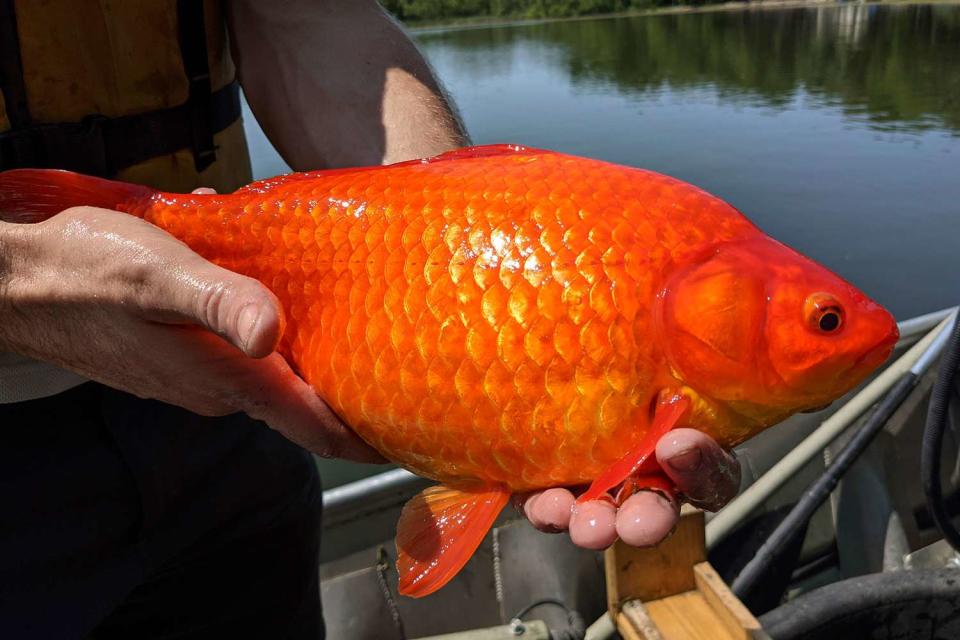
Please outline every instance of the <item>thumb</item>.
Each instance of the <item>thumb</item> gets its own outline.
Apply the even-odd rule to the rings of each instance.
[[[694,505],[712,511],[719,509],[736,496],[740,483],[740,467],[736,459],[721,448],[712,438],[696,429],[673,429],[659,441],[656,450],[657,460],[681,493]]]
[[[222,337],[249,356],[257,358],[265,357],[274,351],[283,333],[284,323],[283,313],[278,300],[266,287],[256,280],[230,272],[212,264],[204,280],[196,283],[192,291],[184,292],[189,299],[184,301],[188,313],[196,322]]]
[[[184,245],[177,242],[165,247],[164,267],[153,271],[159,276],[142,289],[141,307],[147,315],[156,320],[171,323],[179,322],[197,324],[220,336],[249,356],[257,358],[265,357],[274,351],[283,333],[284,325],[283,311],[276,296],[259,281],[230,271],[207,261]]]

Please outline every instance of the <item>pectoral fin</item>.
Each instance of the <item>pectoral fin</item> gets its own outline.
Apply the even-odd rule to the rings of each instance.
[[[676,487],[672,481],[662,471],[646,472],[642,468],[637,474],[629,476],[622,484],[615,497],[614,501],[618,506],[623,504],[630,496],[641,490],[652,490],[673,498],[676,496]]]
[[[440,485],[425,489],[404,506],[399,520],[396,541],[400,593],[412,597],[423,597],[438,590],[457,574],[473,554],[509,499],[510,493],[505,487],[498,485],[483,486],[474,491],[460,490]]]
[[[659,405],[650,428],[639,444],[605,470],[595,479],[586,492],[577,499],[578,503],[603,497],[610,490],[619,485],[642,470],[647,474],[653,476],[659,468],[653,456],[657,444],[661,437],[673,428],[690,408],[690,400],[684,396],[675,396],[668,401]],[[656,488],[662,488],[662,479]]]

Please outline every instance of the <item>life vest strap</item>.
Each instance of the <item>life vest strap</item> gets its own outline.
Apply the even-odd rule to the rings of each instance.
[[[184,68],[189,84],[189,91],[187,103],[190,107],[189,116],[192,128],[192,139],[191,143],[196,171],[201,172],[216,160],[213,132],[210,126],[212,115],[211,93],[212,89],[208,61],[204,8],[204,2],[196,0],[178,0],[177,5],[180,47]]]
[[[10,123],[14,128],[29,122],[29,115],[27,107],[26,91],[22,75],[19,41],[13,0],[0,0],[0,90],[3,94],[5,103],[5,112]]]
[[[166,155],[184,149],[196,149],[195,105],[188,102],[175,107],[113,118],[90,116],[74,123],[34,124],[0,133],[0,170],[24,167],[65,169],[108,178],[115,176],[118,171],[155,157]],[[238,83],[235,81],[209,95],[209,109],[211,137],[239,119],[241,112]]]

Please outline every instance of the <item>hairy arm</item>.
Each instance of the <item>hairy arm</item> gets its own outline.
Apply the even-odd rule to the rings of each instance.
[[[227,5],[232,48],[242,86],[252,110],[272,143],[295,170],[380,164],[433,155],[467,144],[467,135],[429,67],[401,27],[372,0],[279,0],[267,3],[260,0],[236,0]]]

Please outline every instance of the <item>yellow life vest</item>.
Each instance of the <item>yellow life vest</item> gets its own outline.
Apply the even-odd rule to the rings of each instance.
[[[0,0],[0,170],[22,165],[72,168],[181,193],[203,185],[226,193],[251,181],[251,169],[240,114],[234,64],[230,58],[220,1],[216,0]],[[72,372],[10,353],[0,353],[0,404],[49,397],[86,381]]]
[[[251,181],[251,169],[241,121],[234,65],[230,57],[222,8],[218,0],[152,0],[135,3],[105,0],[0,0],[0,78],[3,90],[0,99],[0,168],[9,168],[12,161],[19,166],[58,166],[83,170],[171,191],[187,191],[198,186],[211,186],[225,193]]]

